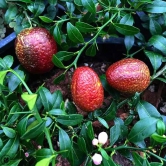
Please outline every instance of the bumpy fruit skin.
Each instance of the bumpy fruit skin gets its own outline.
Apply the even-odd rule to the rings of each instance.
[[[49,31],[43,28],[37,27],[33,28],[28,28],[21,31],[18,35],[15,41],[15,49],[18,59],[24,68],[28,71],[34,74],[46,73],[52,69],[54,65],[52,61],[52,56],[57,53],[57,45],[55,41],[49,32]]]
[[[73,99],[73,100],[78,107],[82,110],[84,111],[91,112],[101,107],[104,99],[104,91],[102,85],[98,76],[94,71],[94,70],[89,67],[78,67],[75,71],[72,78],[71,85],[71,91]]]
[[[127,58],[129,59],[123,59],[117,62],[116,62],[110,66],[109,67],[106,72],[106,77],[108,84],[117,90],[125,93],[132,94],[136,92],[141,92],[147,88],[150,82],[150,72],[148,66],[142,61],[137,59],[131,58]]]

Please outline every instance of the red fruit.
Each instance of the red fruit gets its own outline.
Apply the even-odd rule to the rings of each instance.
[[[113,64],[107,69],[106,74],[106,78],[110,86],[111,86],[121,92],[132,94],[136,92],[141,92],[147,88],[150,82],[150,72],[148,66],[143,62],[137,59],[131,58],[127,58],[129,59],[124,59],[117,62]]]
[[[52,58],[53,54],[56,54],[57,50],[57,45],[55,41],[51,35],[48,30],[47,30],[43,28],[37,27],[35,28],[30,28],[22,30],[18,35],[15,42],[15,48],[18,59],[24,68],[28,71],[34,74],[44,73],[49,71],[53,68],[54,64],[53,65]]]
[[[104,91],[102,85],[98,76],[91,68],[87,67],[80,67],[76,69],[73,75],[71,85],[71,91],[73,99],[73,100],[75,103],[81,110],[89,112],[93,111],[101,107],[104,99]]]

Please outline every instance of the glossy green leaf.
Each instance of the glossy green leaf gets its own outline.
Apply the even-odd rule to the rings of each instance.
[[[49,164],[55,156],[56,155],[53,155],[48,158],[45,158],[37,162],[35,166],[49,166]]]
[[[16,135],[16,131],[11,128],[3,126],[2,128],[5,135],[9,138],[14,138]]]
[[[101,166],[117,166],[117,165],[110,156],[108,159],[108,160],[104,158],[103,159],[102,163],[104,164]]]
[[[89,56],[94,57],[96,54],[96,46],[97,45],[93,44],[89,46],[85,53],[88,57]]]
[[[163,163],[156,162],[152,162],[151,161],[150,166],[163,166]]]
[[[18,12],[18,9],[16,5],[10,5],[7,10],[5,14],[5,22],[8,24],[15,18]]]
[[[142,158],[138,153],[134,152],[132,152],[132,154],[134,161],[134,165],[141,166],[142,166],[145,159]]]
[[[83,116],[80,114],[72,114],[68,115],[59,115],[56,120],[58,120],[56,121],[64,125],[69,126],[73,126],[77,125],[81,123],[83,119]]]
[[[135,39],[134,40],[134,36],[125,36],[124,42],[125,44],[125,48],[126,46],[127,51],[131,51],[129,50],[133,47]]]
[[[10,160],[7,164],[11,166],[18,166],[21,160],[22,159],[18,159],[16,160]],[[8,165],[3,165],[6,166]]]
[[[88,12],[82,17],[81,21],[84,22],[90,23],[95,22],[93,21],[97,18],[95,16],[97,15],[94,13]]]
[[[39,161],[45,158],[48,158],[52,156],[52,151],[50,149],[46,148],[43,148],[36,151],[36,157],[37,161]]]
[[[66,111],[65,113],[62,109],[53,109],[48,112],[50,115],[56,115],[54,116],[61,115],[66,115]]]
[[[76,27],[82,32],[89,32],[89,33],[94,31],[97,29],[95,27],[87,23],[83,22],[76,22]]]
[[[75,54],[74,52],[60,51],[55,55],[60,61],[67,61],[71,59]]]
[[[52,96],[50,92],[47,88],[43,87],[42,86],[39,90],[39,95],[40,97],[45,110],[48,111],[50,110],[53,102],[52,100]]]
[[[14,137],[16,138],[9,139],[4,145],[0,152],[1,165],[5,164],[6,160],[5,162],[5,157],[10,157],[8,158],[12,159],[14,158],[16,153],[17,153],[19,146],[19,139],[18,137]]]
[[[160,35],[156,35],[152,36],[149,40],[149,44],[153,45],[153,46],[159,50],[165,55],[166,55],[166,38]]]
[[[65,72],[61,74],[56,77],[53,82],[54,82],[54,84],[58,85],[59,83],[65,79]]]
[[[88,11],[92,13],[96,13],[96,9],[95,4],[93,0],[82,0],[82,4]]]
[[[71,2],[66,2],[67,7],[67,11],[71,13],[73,13],[75,9],[75,5]]]
[[[63,150],[70,150],[71,146],[71,142],[70,138],[66,132],[65,130],[61,129],[59,129],[59,144],[61,152]]]
[[[6,0],[1,0],[0,3],[0,9],[6,9],[7,7],[7,5]]]
[[[149,58],[150,61],[152,66],[153,66],[154,71],[156,72],[162,64],[162,60],[163,56],[160,54],[156,52],[144,50],[145,55]]]
[[[24,92],[21,96],[22,98],[27,104],[30,110],[32,110],[36,102],[37,96],[37,94],[28,94],[28,92]]]
[[[17,129],[19,134],[22,136],[26,131],[26,129],[28,121],[28,117],[24,117],[26,118],[21,119],[17,125]]]
[[[89,121],[86,123],[86,127],[88,135],[91,140],[94,139],[95,136],[92,123],[93,122]]]
[[[53,21],[53,20],[45,16],[39,16],[39,17],[43,22],[48,23],[52,23]]]
[[[149,29],[152,35],[160,35],[162,33],[162,29],[159,23],[157,22],[159,21],[154,20],[156,19],[150,18],[149,27]]]
[[[58,57],[57,58],[55,54],[52,59],[53,62],[55,66],[57,66],[59,68],[65,69],[65,66],[64,65]]]
[[[70,40],[76,43],[83,43],[84,41],[84,39],[82,35],[78,29],[69,22],[67,24],[67,33]]]
[[[150,136],[157,142],[162,143],[166,143],[166,136],[160,135],[156,133],[154,133]]]
[[[106,158],[104,159],[109,160],[109,157],[106,151],[102,148],[98,150],[101,152],[103,158]]]
[[[106,128],[109,129],[108,122],[107,124],[106,120],[102,119],[104,118],[98,117],[97,116],[98,121]]]
[[[164,122],[162,120],[158,120],[157,125],[157,133],[162,136],[162,134],[163,136],[166,130],[166,127]]]
[[[121,133],[120,125],[118,124],[114,125],[114,126],[110,128],[110,146],[113,146],[114,144],[118,139]]]
[[[3,85],[5,77],[8,71],[6,70],[4,71],[0,71],[0,84]]]
[[[155,1],[151,4],[147,5],[144,9],[146,12],[153,13],[162,13],[166,12],[166,2],[164,1]]]
[[[53,32],[53,36],[56,42],[60,45],[62,41],[60,30],[58,25],[56,26],[55,27]],[[58,51],[58,53],[59,53],[59,52]]]
[[[139,118],[142,119],[150,117],[161,118],[161,115],[160,114],[155,107],[151,104],[145,101],[141,100],[142,101],[139,101],[136,107],[136,109],[139,115]]]
[[[165,78],[161,78],[160,77],[156,78],[156,79],[161,81],[165,83],[166,83],[166,79]]]
[[[127,14],[123,17],[122,18],[120,21],[120,24],[123,24],[132,26],[134,22],[133,16],[131,14]]]
[[[115,118],[117,109],[117,103],[114,101],[112,101],[112,102],[105,112],[103,114],[101,117],[104,119],[108,121],[109,120],[113,120]]]
[[[131,130],[128,136],[128,140],[133,143],[141,142],[142,141],[146,138],[148,137],[156,131],[156,126],[158,119],[151,117],[146,117],[146,118],[139,120],[134,126]]]
[[[21,80],[15,75],[16,74],[10,73],[10,75],[8,79],[8,87],[11,92],[15,90],[19,85],[21,82]],[[24,72],[20,70],[15,70],[15,71],[24,81],[24,79],[25,75],[24,77]]]
[[[79,6],[82,6],[82,1],[80,0],[74,0],[74,3]]]
[[[116,30],[120,33],[126,36],[131,36],[136,34],[139,33],[140,30],[137,28],[133,26],[122,24],[117,23],[113,24]]]
[[[80,150],[86,154],[89,153],[87,151],[85,139],[82,137],[78,137],[78,145],[80,149]]]
[[[65,111],[69,114],[76,114],[77,113],[77,109],[74,103],[67,100],[65,103]]]
[[[9,55],[8,55],[4,57],[3,60],[4,61],[7,68],[10,68],[13,64],[14,61],[13,56]]]
[[[38,135],[44,131],[45,125],[46,122],[44,121],[39,123],[36,125],[36,126],[26,131],[21,137],[21,139],[29,139],[37,137]]]
[[[52,109],[60,108],[60,106],[63,100],[62,93],[60,90],[56,90],[52,95],[52,101],[53,99],[52,103],[53,101]]]
[[[57,3],[57,0],[48,0],[48,2],[50,5],[54,5],[54,7]]]

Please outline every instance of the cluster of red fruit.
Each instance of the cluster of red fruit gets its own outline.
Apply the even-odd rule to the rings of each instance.
[[[21,32],[17,37],[15,44],[16,54],[20,62],[29,72],[38,74],[39,73],[44,73],[50,71],[53,67],[52,58],[53,54],[57,54],[57,46],[55,41],[51,35],[46,29],[42,28],[29,28],[31,29],[26,29]],[[111,86],[121,92],[126,93],[134,94],[136,92],[141,92],[147,88],[150,82],[150,73],[147,65],[143,62],[137,59],[132,58],[128,58],[119,61],[113,64],[107,69],[106,74],[106,78],[110,86]],[[75,71],[72,78],[71,87],[71,91],[73,100],[78,107],[83,110],[88,112],[93,111],[101,107],[103,103],[104,97],[104,92],[103,87],[99,78],[95,71],[88,67],[78,67]]]

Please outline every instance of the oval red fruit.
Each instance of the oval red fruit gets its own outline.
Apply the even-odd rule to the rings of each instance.
[[[116,62],[109,67],[106,72],[106,77],[108,84],[117,90],[121,92],[128,93],[132,94],[136,92],[141,92],[147,88],[150,82],[150,72],[148,66],[142,61],[137,59],[131,58],[127,58],[129,59],[124,59],[117,62]]]
[[[24,68],[28,71],[34,74],[45,73],[49,71],[53,68],[54,65],[52,61],[53,54],[56,54],[57,52],[57,45],[53,37],[49,32],[49,31],[43,28],[37,27],[33,28],[28,28],[21,31],[18,35],[15,42],[15,49],[18,59]]]
[[[100,80],[98,76],[95,72],[94,70],[89,67],[78,67],[75,71],[72,78],[71,87],[71,91],[73,99],[73,100],[75,103],[81,110],[89,112],[93,111],[100,108],[102,105],[104,98],[104,91]]]

